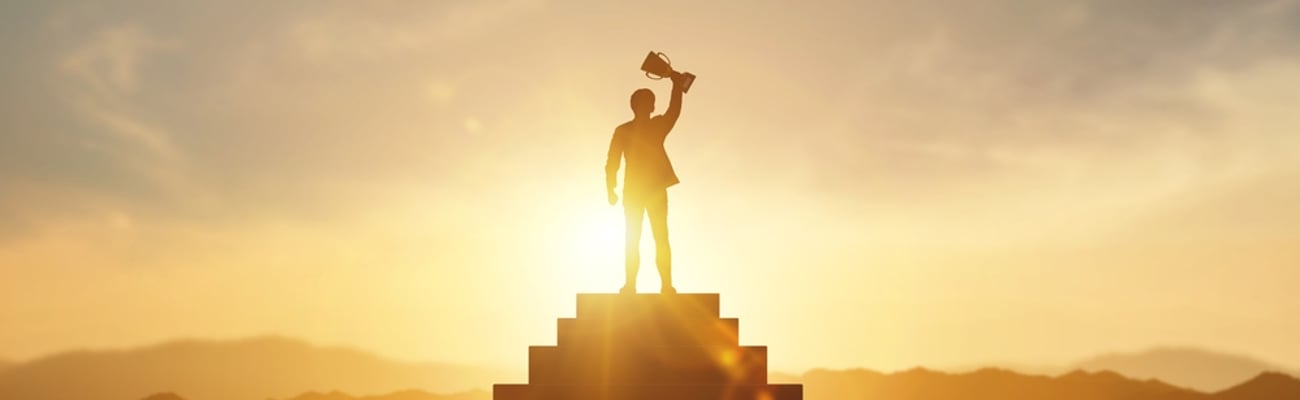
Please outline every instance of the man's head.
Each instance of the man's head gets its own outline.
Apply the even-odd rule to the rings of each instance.
[[[655,95],[650,89],[642,88],[637,90],[631,95],[630,104],[635,116],[640,117],[648,117],[654,111],[655,103]]]

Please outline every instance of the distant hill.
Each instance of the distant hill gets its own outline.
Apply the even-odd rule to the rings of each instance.
[[[848,399],[935,400],[1090,400],[1117,399],[1170,400],[1211,400],[1210,395],[1168,385],[1157,381],[1137,381],[1109,372],[1097,373],[1075,372],[1054,378],[1040,375],[1025,375],[1001,369],[986,369],[960,374],[952,374],[921,369],[887,374],[866,370],[830,371],[826,370],[813,370],[804,375],[805,399],[818,400]]]
[[[1300,379],[1279,373],[1264,373],[1250,380],[1215,394],[1216,400],[1261,400],[1284,399],[1300,399]]]
[[[960,374],[952,374],[919,369],[887,374],[866,370],[830,371],[826,370],[813,370],[804,375],[805,399],[812,400],[882,399],[905,400],[1105,400],[1113,399],[1160,400],[1300,400],[1300,380],[1284,374],[1266,373],[1223,392],[1210,394],[1167,384],[1157,380],[1141,380],[1129,378],[1113,372],[1093,372],[1077,371],[1055,377],[1040,375],[1026,375],[999,369],[986,369]]]
[[[1174,348],[1170,347],[1131,353],[1117,353],[1098,356],[1072,365],[1069,369],[1078,369],[1088,371],[1113,371],[1128,377],[1143,379],[1158,379],[1171,384],[1195,389],[1206,392],[1216,392],[1244,382],[1265,372],[1279,372],[1297,375],[1278,366],[1250,358],[1190,348]]]
[[[290,339],[267,337],[235,341],[178,341],[150,347],[123,351],[83,351],[67,353],[13,366],[0,374],[0,399],[41,400],[59,400],[140,399],[152,394],[170,392],[189,400],[261,400],[271,398],[287,398],[311,391],[339,391],[358,394],[377,394],[409,389],[448,393],[490,388],[491,384],[502,380],[503,372],[491,369],[453,365],[407,363],[392,361],[353,349],[321,347]]]

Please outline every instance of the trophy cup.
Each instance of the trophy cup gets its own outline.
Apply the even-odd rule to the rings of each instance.
[[[688,92],[696,76],[687,72],[677,72],[672,69],[670,60],[667,55],[661,52],[650,51],[640,68],[645,72],[647,77],[657,80],[669,77],[680,76],[683,92]]]

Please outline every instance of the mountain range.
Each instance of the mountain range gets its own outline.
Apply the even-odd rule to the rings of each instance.
[[[917,369],[887,374],[866,370],[846,370],[842,371],[814,370],[804,375],[805,400],[855,399],[930,400],[1019,400],[1043,399],[1064,400],[1137,399],[1148,400],[1295,400],[1300,393],[1300,380],[1290,376],[1274,373],[1265,373],[1222,392],[1206,393],[1167,384],[1158,380],[1141,380],[1129,378],[1113,372],[1093,372],[1076,371],[1054,377],[1042,375],[1027,375],[1000,369],[990,368],[959,374]]]
[[[1300,375],[1292,371],[1288,371],[1282,367],[1251,358],[1207,351],[1203,349],[1167,347],[1138,352],[1108,354],[1095,357],[1074,364],[1068,369],[1090,371],[1113,371],[1128,377],[1140,379],[1157,379],[1173,384],[1206,392],[1213,392],[1223,390],[1243,382],[1264,372],[1279,372],[1295,376]]]
[[[269,398],[286,398],[310,391],[340,391],[355,394],[382,394],[404,389],[420,389],[434,392],[453,393],[488,387],[506,374],[495,369],[461,365],[401,362],[386,359],[355,349],[316,346],[299,341],[276,337],[265,337],[234,341],[185,340],[125,351],[80,351],[65,353],[16,365],[0,373],[0,399],[13,400],[77,399],[82,400],[109,399],[138,399],[152,393],[171,392],[182,395],[186,400],[259,400]]]
[[[1112,371],[1127,377],[1138,379],[1156,379],[1172,385],[1209,393],[1221,391],[1245,381],[1265,372],[1276,372],[1293,376],[1300,376],[1300,370],[1289,369],[1253,358],[1190,347],[1159,347],[1141,351],[1108,353],[1059,366],[1005,363],[933,368],[940,371],[954,373],[966,372],[989,368],[1003,369],[1031,375],[1043,375],[1056,376],[1079,370],[1090,372]]]
[[[80,399],[139,399],[156,393],[154,400],[238,400],[243,399],[336,400],[489,400],[491,383],[517,380],[521,372],[463,365],[397,362],[354,349],[317,346],[279,336],[230,341],[184,340],[136,349],[115,351],[74,351],[19,364],[0,363],[0,400]],[[1240,400],[1281,398],[1300,400],[1300,381],[1275,366],[1245,358],[1191,349],[1166,348],[1146,352],[1100,356],[1075,364],[1073,373],[1029,373],[990,368],[961,373],[916,369],[886,374],[867,370],[813,370],[801,375],[772,373],[772,382],[804,382],[806,400],[842,398],[940,399],[1021,398],[1105,399],[1115,398]],[[1007,393],[1022,393],[1029,397],[1016,397]],[[436,395],[430,393],[459,393],[454,395]]]
[[[1246,382],[1215,394],[1216,398],[1222,400],[1282,399],[1300,399],[1300,386],[1294,376],[1277,373],[1263,373]]]

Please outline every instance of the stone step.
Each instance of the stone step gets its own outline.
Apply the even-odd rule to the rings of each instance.
[[[687,400],[803,400],[802,384],[767,384],[749,385],[735,384],[713,385],[538,385],[498,384],[493,387],[493,400]]]
[[[569,318],[562,318],[557,321],[557,343],[560,347],[579,346],[646,347],[683,346],[738,346],[739,321],[735,318],[681,321],[672,320],[660,321],[646,319],[628,320],[617,319],[609,320],[588,320]]]
[[[621,347],[587,346],[562,347],[550,346],[531,346],[529,350],[529,383],[558,385],[587,383],[632,384],[765,384],[767,377],[767,350],[765,346],[687,346],[665,347]]]
[[[664,320],[719,319],[719,294],[676,294],[672,295],[650,294],[599,294],[585,293],[577,295],[577,318],[583,320],[609,320],[613,319],[628,320],[641,319]]]

